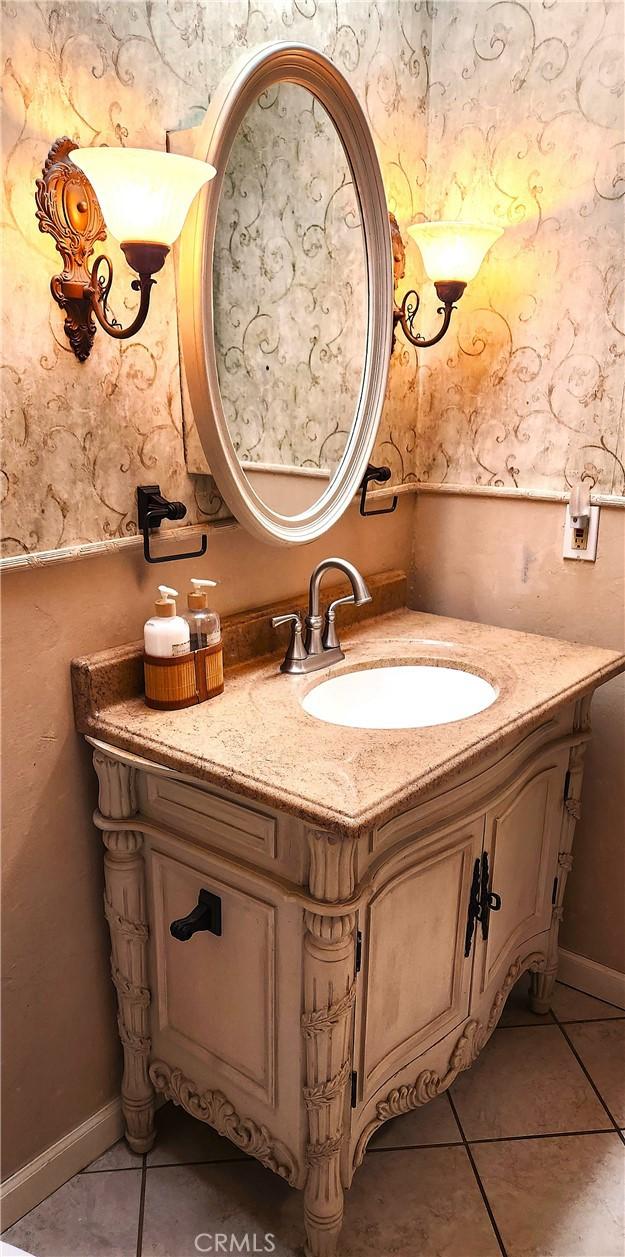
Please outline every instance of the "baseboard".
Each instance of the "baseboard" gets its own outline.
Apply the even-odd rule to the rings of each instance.
[[[0,1188],[1,1226],[3,1230],[11,1225],[95,1159],[100,1156],[120,1138],[123,1132],[123,1125],[120,1100],[117,1098],[106,1105],[5,1181]]]
[[[559,953],[558,979],[564,983],[625,1010],[625,975],[582,956],[560,948]]]

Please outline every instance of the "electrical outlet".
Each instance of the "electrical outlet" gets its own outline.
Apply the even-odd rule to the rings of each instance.
[[[599,518],[599,506],[591,505],[589,509],[590,513],[588,517],[575,519],[570,515],[570,504],[567,504],[565,517],[563,547],[563,558],[578,560],[596,561]]]

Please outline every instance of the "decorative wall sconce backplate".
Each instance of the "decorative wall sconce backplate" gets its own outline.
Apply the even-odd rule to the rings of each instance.
[[[51,235],[63,261],[63,272],[52,277],[50,284],[52,296],[65,313],[65,331],[74,352],[80,361],[85,361],[90,352],[96,329],[92,314],[91,277],[87,263],[97,241],[106,239],[106,230],[100,208],[92,188],[82,171],[68,160],[69,153],[78,146],[66,136],[55,141],[48,154],[41,177],[36,182],[36,213],[40,231]]]
[[[108,334],[116,339],[125,339],[135,334],[142,326],[148,313],[153,276],[163,265],[169,250],[166,245],[140,242],[122,242],[121,247],[130,265],[140,276],[130,286],[140,293],[139,309],[132,323],[125,329],[113,318],[108,318],[107,301],[113,279],[113,265],[104,253],[96,258],[90,270],[87,264],[97,241],[106,239],[106,229],[100,206],[92,186],[83,171],[70,160],[70,154],[79,147],[68,137],[62,137],[55,142],[49,152],[40,178],[36,182],[36,214],[41,232],[52,235],[63,262],[63,271],[53,277],[50,284],[52,295],[65,314],[65,332],[75,355],[82,363],[89,356],[96,330],[95,318]],[[99,274],[102,266],[106,268],[105,274]]]

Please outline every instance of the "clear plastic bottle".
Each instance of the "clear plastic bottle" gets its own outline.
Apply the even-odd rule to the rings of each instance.
[[[187,596],[188,610],[183,614],[189,629],[191,650],[197,650],[208,646],[217,645],[221,639],[221,627],[219,614],[208,607],[208,598],[207,589],[216,586],[217,582],[211,580],[192,578],[191,583],[192,589]]]
[[[190,642],[189,625],[184,617],[177,615],[175,598],[179,595],[176,590],[162,585],[158,587],[160,598],[154,602],[155,615],[146,621],[144,628],[144,647],[146,655],[154,657],[169,658],[190,653]]]

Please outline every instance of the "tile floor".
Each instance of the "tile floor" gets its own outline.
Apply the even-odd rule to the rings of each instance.
[[[449,1094],[380,1128],[348,1194],[341,1257],[585,1257],[624,1257],[625,1190],[625,1012],[559,984],[552,1014],[537,1018],[528,1010],[525,980],[511,994],[498,1029],[472,1070],[459,1078]],[[276,1257],[293,1257],[301,1252],[302,1196],[204,1126],[168,1104],[158,1115],[159,1138],[147,1158],[136,1157],[120,1142],[4,1233],[4,1240],[39,1257],[193,1257],[199,1251],[215,1251],[213,1236],[220,1233],[237,1239],[225,1252],[266,1252],[265,1235],[272,1235]]]

